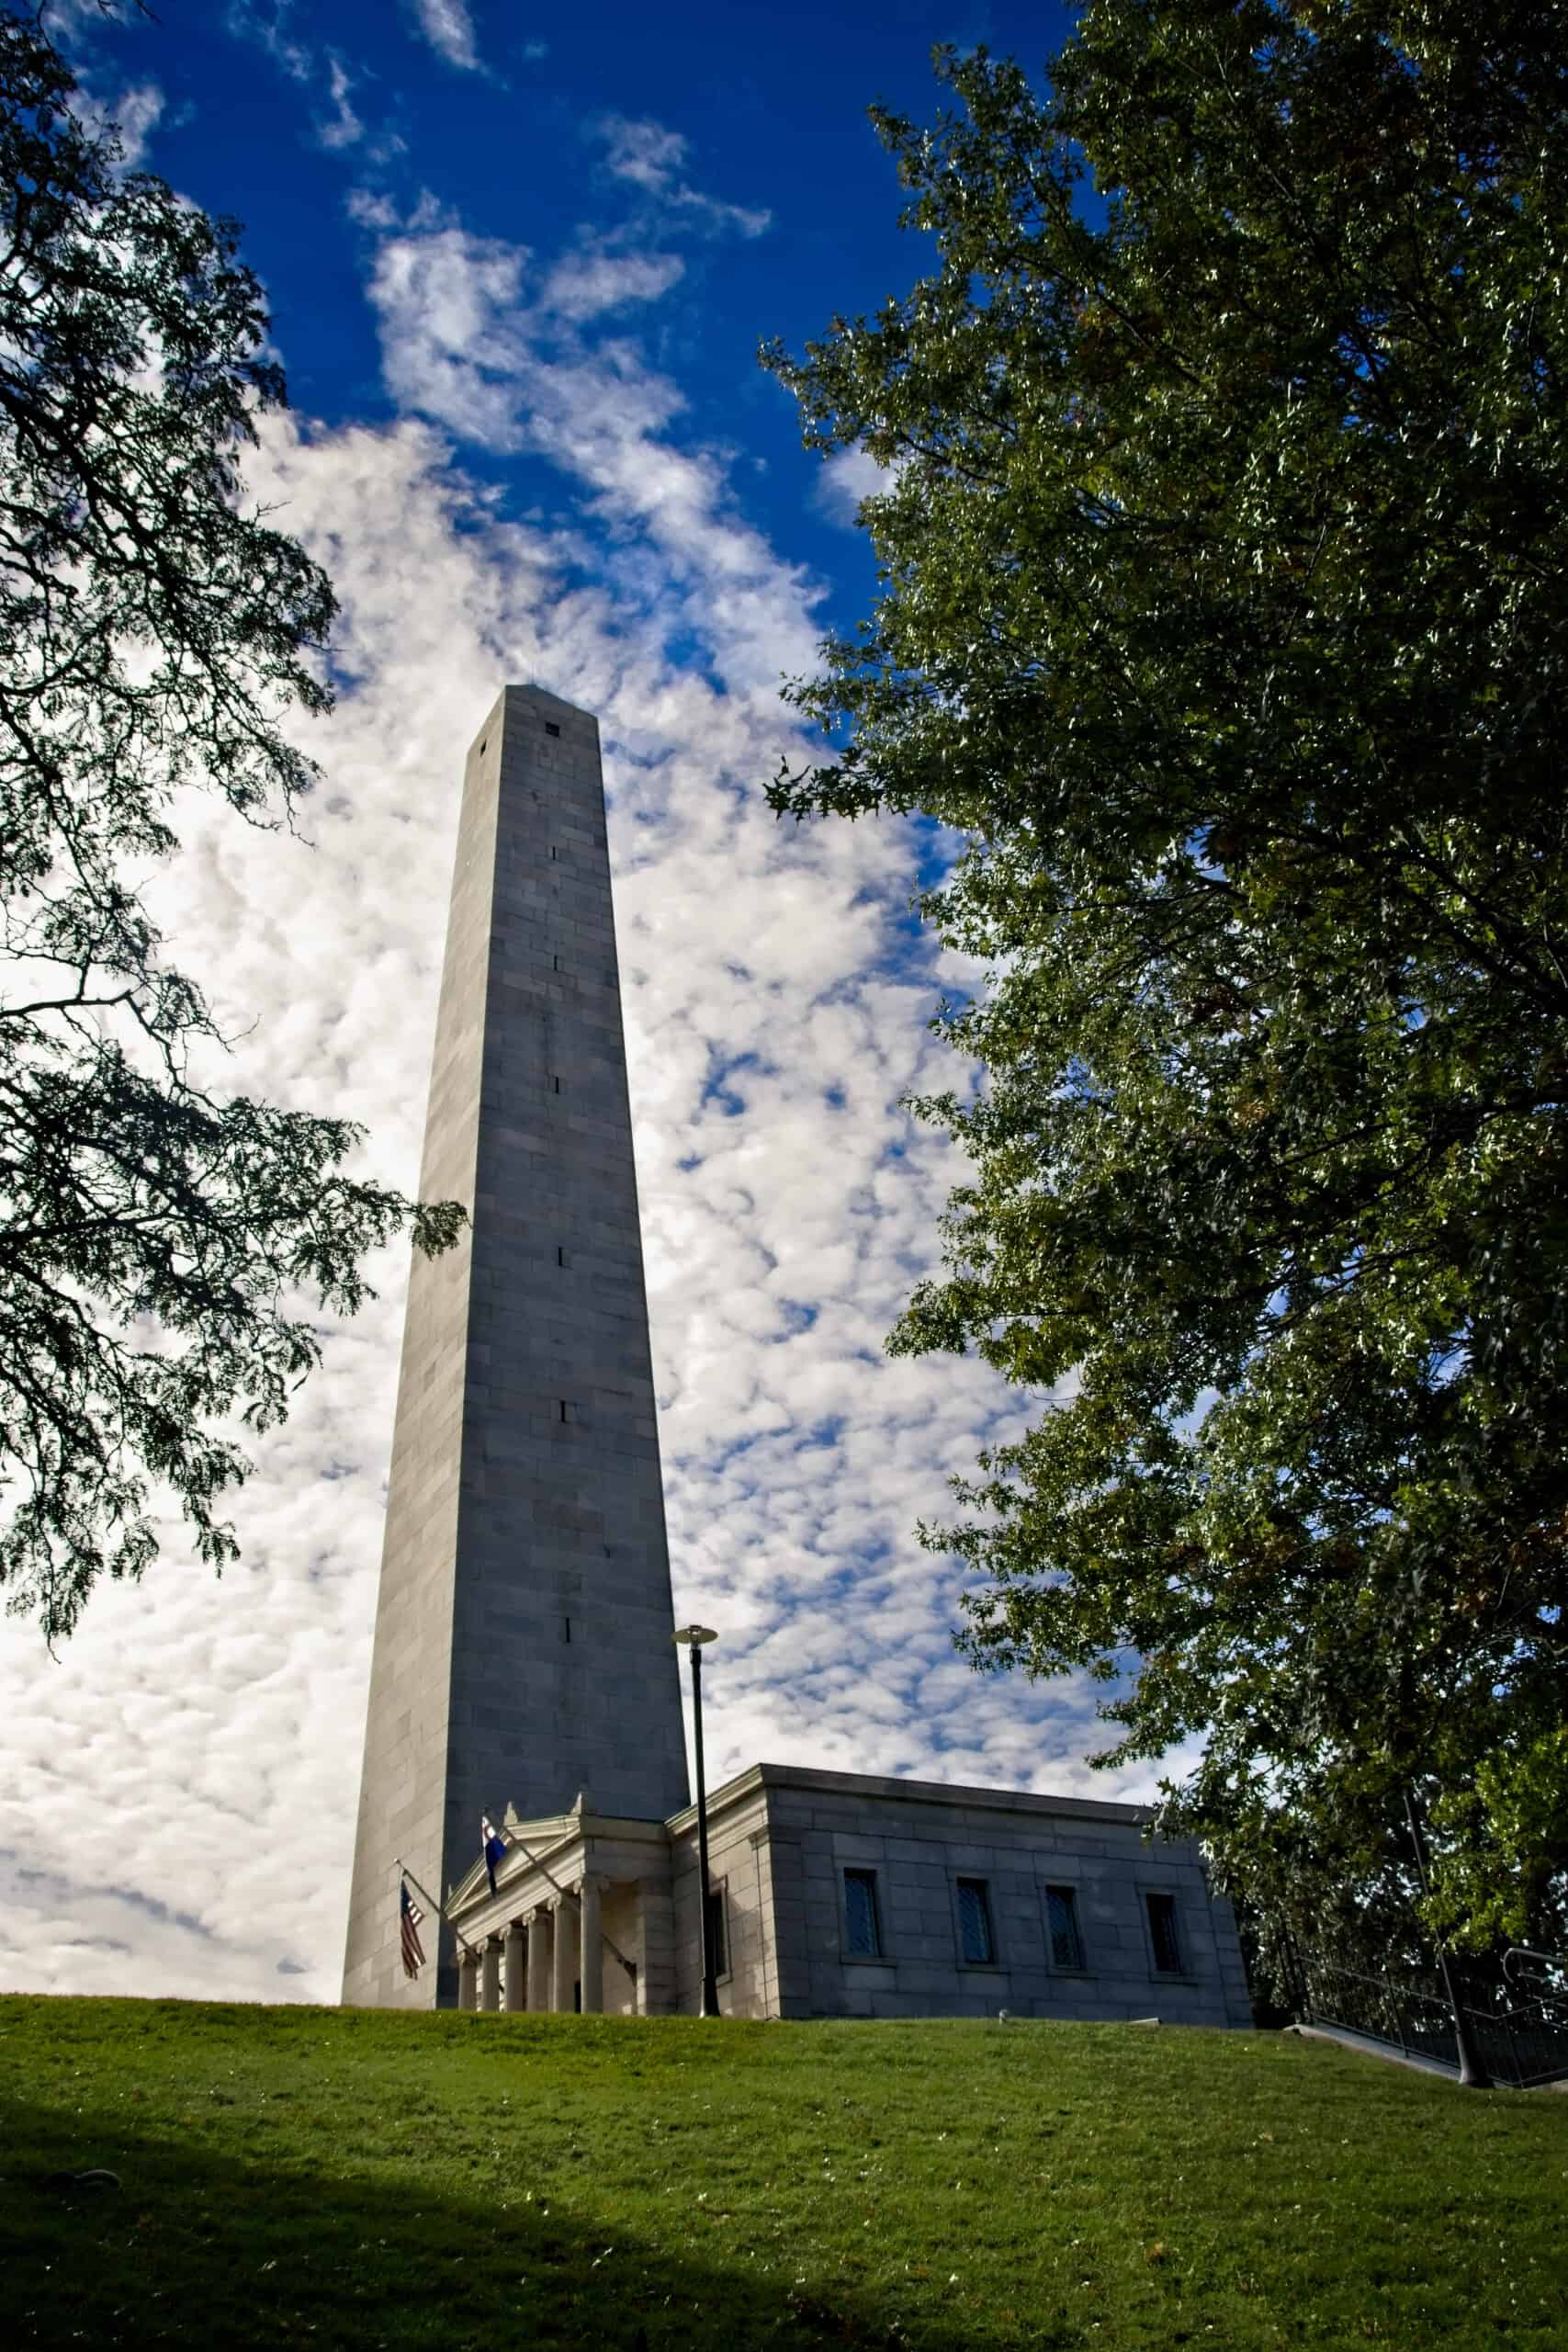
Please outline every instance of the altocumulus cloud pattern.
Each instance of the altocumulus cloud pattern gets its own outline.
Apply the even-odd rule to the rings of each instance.
[[[709,1776],[766,1758],[1117,1796],[1145,1786],[1087,1771],[1088,1700],[976,1679],[950,1651],[959,1578],[915,1545],[915,1520],[943,1510],[946,1477],[1023,1408],[977,1364],[888,1362],[880,1343],[912,1281],[929,1266],[954,1157],[898,1107],[905,1093],[963,1077],[925,1030],[933,998],[970,976],[911,931],[907,902],[925,844],[897,826],[779,829],[760,796],[782,752],[800,756],[777,682],[809,668],[823,619],[814,578],[749,511],[746,466],[691,426],[673,305],[713,250],[765,251],[770,209],[743,186],[705,192],[687,133],[626,110],[585,106],[569,126],[599,210],[529,244],[467,226],[460,209],[424,189],[383,75],[314,47],[288,8],[236,11],[238,30],[273,61],[319,153],[344,171],[341,235],[374,368],[329,420],[311,413],[294,349],[297,413],[265,422],[248,482],[332,570],[343,600],[337,713],[306,738],[326,774],[299,842],[246,833],[197,802],[180,813],[186,853],[161,884],[164,922],[236,1038],[220,1082],[363,1120],[377,1170],[412,1189],[417,1170],[463,749],[502,680],[534,678],[601,717],[677,1612],[722,1628],[709,1679]],[[220,1585],[190,1563],[178,1525],[143,1589],[105,1592],[58,1664],[17,1623],[0,1641],[0,1979],[8,1984],[329,2000],[336,1996],[405,1275],[400,1252],[378,1270],[378,1301],[341,1330],[235,1506],[245,1564]],[[486,58],[483,9],[421,0],[406,36],[468,88],[518,62]],[[136,120],[155,169],[162,98],[136,52]],[[509,463],[548,488],[530,503],[497,491]],[[848,517],[865,481],[840,470],[825,510]],[[114,111],[111,63],[99,59],[95,92]]]

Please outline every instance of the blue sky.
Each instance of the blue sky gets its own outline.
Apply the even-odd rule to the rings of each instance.
[[[901,1111],[902,1096],[963,1077],[927,1028],[937,994],[975,978],[909,923],[908,895],[931,843],[904,823],[780,829],[760,796],[780,756],[803,754],[777,682],[809,667],[820,631],[865,609],[872,567],[853,519],[868,465],[806,456],[786,398],[754,365],[761,336],[804,337],[907,285],[919,263],[863,109],[874,96],[929,115],[931,43],[982,40],[1038,64],[1063,22],[1055,13],[880,6],[856,12],[532,10],[509,0],[161,1],[159,18],[104,32],[80,1],[60,10],[94,107],[124,123],[132,153],[193,201],[237,215],[269,294],[294,409],[265,423],[246,486],[329,565],[341,594],[337,711],[303,733],[324,775],[301,843],[244,832],[199,798],[181,809],[182,853],[156,887],[168,933],[239,1041],[220,1082],[366,1123],[366,1166],[412,1187],[416,1174],[462,754],[503,680],[535,678],[602,716],[677,1611],[721,1629],[708,1679],[715,1776],[762,1758],[1113,1795],[1141,1785],[1086,1771],[1094,1732],[1083,1692],[975,1678],[950,1648],[960,1578],[914,1540],[987,1436],[1018,1426],[1024,1403],[972,1362],[891,1363],[881,1340],[933,1252],[954,1155]],[[336,1997],[405,1271],[389,1252],[375,1305],[342,1330],[235,1507],[244,1564],[220,1585],[194,1565],[177,1521],[141,1590],[105,1592],[58,1664],[16,1622],[0,1628],[0,1982],[59,1988]]]
[[[99,87],[155,77],[163,107],[146,160],[197,201],[244,222],[246,255],[266,281],[295,407],[330,421],[390,417],[375,318],[364,300],[364,241],[344,207],[368,191],[404,211],[427,195],[477,237],[517,243],[540,257],[560,253],[586,232],[626,251],[649,232],[682,261],[681,279],[660,300],[649,345],[685,397],[682,439],[733,447],[745,509],[782,551],[807,566],[841,619],[860,611],[870,567],[812,499],[820,462],[801,448],[789,399],[755,364],[759,339],[776,334],[796,347],[835,311],[870,308],[908,283],[919,244],[897,229],[895,175],[865,118],[874,96],[923,118],[932,107],[931,44],[986,42],[1038,64],[1069,19],[1066,10],[908,5],[870,7],[592,8],[566,22],[508,0],[220,0],[208,8],[175,0],[158,23],[94,41]],[[513,503],[559,501],[549,469],[523,457],[484,468]]]

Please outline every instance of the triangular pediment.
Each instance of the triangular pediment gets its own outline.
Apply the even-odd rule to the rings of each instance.
[[[532,1865],[531,1858],[547,1858],[549,1852],[576,1838],[582,1827],[581,1816],[574,1812],[521,1822],[509,1807],[499,1826],[508,1840],[508,1849],[496,1867],[497,1884],[525,1874]],[[462,1879],[447,1893],[448,1906],[459,1906],[489,1883],[483,1857],[479,1853]]]

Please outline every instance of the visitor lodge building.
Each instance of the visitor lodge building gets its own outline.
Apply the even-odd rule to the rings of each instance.
[[[988,2016],[1163,2020],[1220,2027],[1252,2022],[1231,1906],[1210,1892],[1194,1846],[1146,1839],[1145,1807],[761,1764],[709,1796],[711,1914],[720,2013],[754,2018]],[[455,1890],[448,1915],[466,1945],[459,1966],[460,2006],[656,2015],[698,2009],[702,1971],[695,1808],[688,1806],[663,1823],[605,1817],[585,1794],[570,1815],[510,1826],[517,1838],[498,1865],[493,1896],[481,1861]]]

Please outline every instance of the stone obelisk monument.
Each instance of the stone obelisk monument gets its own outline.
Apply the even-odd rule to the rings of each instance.
[[[435,1261],[414,1259],[407,1310],[369,1695],[344,1984],[344,2002],[426,2007],[457,2000],[453,1937],[427,1917],[425,1950],[439,1937],[439,1963],[409,1984],[400,1965],[397,1856],[439,1897],[478,1859],[480,1815],[513,1803],[524,1820],[568,1812],[583,1791],[600,1814],[660,1820],[688,1802],[596,720],[536,686],[507,686],[467,757],[421,1180],[422,1198],[459,1198],[472,1220],[458,1247]]]

